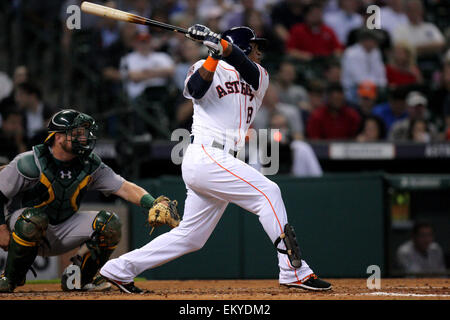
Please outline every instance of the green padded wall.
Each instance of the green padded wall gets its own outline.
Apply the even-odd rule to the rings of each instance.
[[[315,178],[296,178],[285,176],[269,177],[280,186],[288,214],[289,223],[294,226],[303,255],[308,264],[322,277],[365,277],[368,265],[380,265],[383,274],[385,269],[384,252],[384,235],[383,176],[379,174],[338,174]],[[201,250],[188,254],[155,269],[144,272],[141,276],[150,279],[189,279],[278,278],[278,263],[275,249],[259,222],[258,217],[230,203],[221,220],[206,244]],[[183,213],[186,190],[181,177],[162,177],[156,180],[136,181],[155,196],[163,194],[179,201],[179,210]],[[169,231],[169,227],[161,227],[155,230],[152,235],[148,235],[150,228],[145,225],[145,216],[140,208],[131,206],[131,248],[141,247],[162,233]]]

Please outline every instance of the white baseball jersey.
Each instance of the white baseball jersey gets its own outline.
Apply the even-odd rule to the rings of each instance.
[[[260,73],[259,88],[256,90],[244,80],[237,70],[232,66],[224,61],[220,60],[216,69],[210,88],[201,99],[194,99],[190,94],[186,85],[193,73],[202,66],[205,60],[200,60],[193,65],[189,71],[185,83],[184,96],[189,99],[193,100],[194,109],[192,130],[192,134],[196,137],[212,137],[218,142],[236,151],[238,151],[244,144],[247,131],[255,117],[256,113],[260,107],[269,83],[269,76],[266,70],[256,63]]]

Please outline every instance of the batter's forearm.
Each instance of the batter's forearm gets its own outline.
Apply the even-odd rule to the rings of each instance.
[[[187,87],[189,92],[193,98],[198,99],[202,98],[205,94],[211,85],[219,60],[210,56],[208,57],[200,68],[192,75],[187,84]],[[221,44],[223,48],[223,57],[230,55],[232,49],[230,44],[226,41],[222,39]]]

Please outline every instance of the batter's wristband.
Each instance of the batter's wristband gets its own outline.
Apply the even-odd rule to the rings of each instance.
[[[208,56],[208,57],[205,62],[204,61],[203,68],[204,68],[208,71],[214,73],[217,67],[219,60],[215,59],[210,56]]]
[[[156,200],[149,194],[146,194],[140,199],[140,203],[141,207],[148,209],[149,209],[153,206],[153,202]]]

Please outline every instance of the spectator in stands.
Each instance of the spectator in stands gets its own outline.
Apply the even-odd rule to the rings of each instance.
[[[294,140],[303,139],[304,133],[303,122],[301,118],[301,114],[296,106],[287,104],[280,101],[280,95],[276,87],[273,83],[270,83],[264,97],[263,102],[260,109],[256,115],[253,124],[253,128],[257,129],[261,129],[268,128],[270,124],[270,119],[274,113],[279,113],[284,115],[288,121],[291,135]]]
[[[296,24],[304,22],[304,16],[303,12],[305,4],[308,1],[302,0],[281,0],[274,5],[272,9],[271,14],[272,25],[277,36],[284,43],[286,43],[289,37],[289,32],[292,27]]]
[[[152,2],[147,0],[133,0],[131,3],[131,7],[127,10],[131,13],[144,17],[151,17],[153,13],[152,6]],[[138,32],[139,33],[144,33],[149,32],[149,26],[137,24]],[[170,4],[172,3],[168,1]],[[164,9],[167,8],[166,6]]]
[[[166,87],[174,72],[174,62],[170,56],[162,52],[155,52],[152,43],[150,33],[138,33],[135,37],[135,47],[134,51],[124,56],[121,60],[120,67],[122,79],[125,79],[125,87],[129,98],[133,100],[145,92],[147,88],[149,92],[153,98],[161,100],[166,93]]]
[[[372,113],[378,116],[383,120],[386,127],[388,134],[393,124],[396,122],[407,118],[408,114],[406,104],[406,97],[407,91],[403,88],[396,88],[390,90],[388,96],[388,101],[382,103],[375,106]]]
[[[199,23],[200,19],[200,15],[199,0],[187,0],[179,3],[181,4],[180,9],[171,14],[169,12],[169,21],[171,24],[186,28],[195,24],[195,23]]]
[[[121,59],[120,67],[122,79],[125,79],[125,89],[131,104],[136,113],[134,113],[134,133],[138,135],[149,133],[154,136],[167,138],[170,127],[170,119],[168,106],[167,102],[170,97],[170,85],[175,68],[175,63],[169,55],[163,52],[155,51],[154,44],[149,33],[137,33],[135,40],[135,47],[134,51],[128,54]]]
[[[17,86],[22,83],[26,82],[28,79],[28,69],[25,65],[20,65],[15,68],[13,75],[12,84],[12,89],[8,96],[7,96],[3,99],[0,102],[0,110],[4,110],[10,107],[11,106],[15,105],[15,98],[14,98]],[[1,115],[0,118],[1,120]],[[1,121],[0,124],[1,126]]]
[[[346,49],[343,55],[342,62],[342,83],[345,89],[347,99],[352,102],[356,102],[356,91],[359,84],[363,81],[369,80],[375,83],[379,87],[384,88],[387,83],[384,64],[382,59],[381,52],[378,45],[378,40],[375,33],[370,30],[365,31],[360,33],[360,37],[358,43]]]
[[[15,95],[15,102],[19,109],[24,115],[24,120],[25,134],[28,141],[31,145],[34,139],[39,140],[39,137],[43,137],[45,131],[46,133],[47,124],[52,115],[55,113],[55,109],[43,101],[42,95],[40,90],[37,86],[30,82],[25,82],[18,85]]]
[[[0,128],[0,158],[5,158],[0,163],[6,163],[12,161],[14,157],[18,154],[26,151],[27,147],[25,131],[23,124],[23,115],[20,111],[13,108],[8,108],[10,109],[2,110],[2,125]]]
[[[394,31],[397,27],[408,23],[408,18],[405,13],[404,6],[404,0],[386,0],[386,5],[380,9],[380,14],[381,28],[387,31],[392,36]]]
[[[384,123],[379,117],[372,115],[368,115],[363,119],[361,129],[359,134],[357,135],[356,140],[358,142],[377,142],[381,141],[385,139],[386,133]]]
[[[349,32],[354,29],[363,26],[363,20],[362,16],[358,12],[361,4],[359,0],[339,0],[339,10],[332,12],[324,14],[324,23],[332,29],[335,33],[341,44],[347,44],[347,37]]]
[[[342,46],[337,37],[332,29],[323,23],[323,10],[321,5],[317,3],[312,3],[306,7],[304,12],[305,16],[305,22],[293,25],[290,31],[286,44],[286,49],[289,56],[304,61],[308,61],[318,57],[324,58],[325,57],[339,56],[342,51]]]
[[[277,73],[275,77],[275,82],[273,83],[277,90],[279,95],[280,102],[295,106],[303,110],[309,102],[308,93],[304,87],[296,83],[297,74],[295,65],[290,61],[286,60],[286,61],[281,62]]]
[[[107,17],[102,17],[99,23],[99,28],[101,44],[101,48],[103,49],[107,48],[119,39],[120,35],[120,30],[118,21]],[[104,2],[103,5],[113,8],[118,9],[116,1],[107,0],[109,1]]]
[[[284,44],[281,40],[275,33],[271,25],[264,16],[261,11],[257,10],[252,10],[247,15],[243,25],[249,26],[255,33],[259,37],[267,39],[267,43],[265,45],[263,49],[265,57],[272,53],[277,56],[284,54]]]
[[[324,78],[330,83],[337,82],[341,82],[342,72],[342,70],[341,65],[339,60],[333,60],[328,62],[324,71]]]
[[[320,80],[310,80],[306,86],[308,95],[308,102],[304,103],[300,106],[300,111],[302,116],[303,124],[306,129],[307,126],[307,122],[311,113],[318,108],[323,106],[325,102],[326,90],[326,84]]]
[[[97,107],[99,112],[112,112],[106,119],[104,128],[108,135],[115,137],[117,133],[118,116],[113,112],[115,108],[122,108],[126,95],[124,91],[122,75],[120,71],[120,62],[122,57],[133,51],[135,38],[137,33],[137,28],[136,24],[124,23],[120,25],[120,37],[106,48],[103,48],[101,56],[99,67],[102,77],[100,82],[99,99],[100,102]]]
[[[180,62],[176,64],[174,76],[174,84],[181,94],[184,88],[184,84],[189,68],[196,62],[200,60],[202,47],[197,43],[187,39],[185,39],[180,47]],[[177,102],[175,120],[177,128],[184,128],[188,130],[191,130],[192,121],[193,107],[192,100],[186,99],[180,94],[179,98]]]
[[[127,23],[121,24],[120,33],[120,38],[118,39],[107,48],[103,50],[102,59],[102,71],[103,77],[107,82],[107,86],[111,87],[108,93],[114,97],[117,96],[122,79],[120,71],[120,61],[122,57],[133,51],[135,38],[137,33],[137,28],[135,24]]]
[[[223,24],[222,26],[222,21],[224,14],[224,10],[221,6],[217,5],[213,6],[207,11],[202,15],[202,24],[203,24],[212,30],[214,30],[214,32],[221,33],[225,30]]]
[[[322,176],[323,172],[319,162],[311,146],[302,139],[299,139],[292,135],[292,131],[289,124],[290,122],[286,115],[287,114],[276,112],[271,115],[270,122],[270,128],[275,129],[280,129],[279,134],[273,137],[279,142],[280,162],[280,168],[279,173],[290,173],[294,176],[301,177],[317,177]]]
[[[444,60],[444,64],[442,68],[442,74],[438,86],[432,90],[431,95],[430,104],[429,108],[432,114],[433,121],[436,122],[439,127],[443,127],[445,125],[442,123],[438,123],[441,119],[448,116],[450,109],[445,111],[445,106],[450,100],[450,59],[447,61]]]
[[[188,39],[185,39],[182,44],[179,48],[179,52],[177,52],[177,56],[179,56],[180,61],[176,64],[173,78],[175,86],[181,93],[184,89],[184,82],[186,78],[188,71],[192,65],[200,59],[202,54],[202,47],[198,43]]]
[[[431,134],[429,126],[429,122],[423,119],[417,119],[409,121],[410,126],[408,132],[408,140],[413,142],[422,143],[427,143],[431,142]]]
[[[412,238],[401,245],[397,250],[396,257],[398,266],[403,273],[407,276],[423,277],[437,275],[445,275],[446,269],[443,252],[443,251],[440,245],[434,241],[434,230],[430,223],[416,221],[413,227],[412,234]]]
[[[20,65],[16,67],[14,71],[13,78],[14,87],[16,87],[20,84],[25,82],[28,81],[29,76],[28,73],[28,69],[27,67],[23,65]]]
[[[438,139],[438,130],[433,124],[428,122],[430,116],[427,109],[428,101],[426,97],[421,93],[417,91],[411,91],[408,95],[406,99],[408,117],[393,124],[389,134],[389,140],[397,142],[411,140],[416,141],[429,142]]]
[[[223,27],[227,30],[233,27],[245,25],[248,20],[249,15],[254,11],[258,9],[255,8],[255,0],[240,0],[238,5],[235,6],[231,11],[224,15],[224,23]],[[265,12],[261,12],[262,17],[263,15],[263,20],[265,24],[270,24],[270,17]]]
[[[370,29],[367,27],[371,21],[369,19],[373,16],[373,12],[367,12],[367,9],[363,11],[363,23],[360,27],[350,30],[345,43],[347,47],[349,47],[355,44],[359,41],[360,34],[365,32],[369,30],[374,33],[377,38],[378,42],[378,46],[381,51],[382,56],[384,61],[386,60],[387,52],[391,46],[391,37],[388,31],[381,29]]]
[[[13,89],[13,82],[12,80],[7,73],[0,70],[0,102],[10,95]]]
[[[346,104],[343,88],[339,83],[333,83],[328,86],[326,104],[314,110],[309,116],[307,124],[307,137],[314,140],[323,139],[331,139],[335,140],[342,139],[354,139],[361,124],[361,119],[358,113],[352,108]]]
[[[154,51],[162,52],[166,53],[170,55],[173,46],[177,44],[176,38],[182,38],[181,34],[168,31],[162,28],[157,28],[153,27],[147,31],[151,34],[153,46]],[[161,7],[155,6],[152,10],[152,14],[149,18],[157,21],[169,24],[169,13]]]
[[[393,42],[396,43],[403,42],[408,44],[414,48],[418,57],[433,54],[440,54],[444,48],[445,42],[444,38],[440,30],[432,22],[425,22],[423,18],[424,14],[423,4],[421,0],[407,0],[406,5],[406,13],[408,17],[408,23],[399,26],[394,30],[393,37]]]
[[[235,1],[233,0],[200,0],[198,7],[201,20],[203,24],[216,32],[222,32],[226,30],[221,28],[226,26],[224,25],[224,21],[221,21],[225,12],[231,11]],[[212,24],[206,22],[214,16],[215,16],[219,19],[216,23]]]
[[[82,30],[71,29],[67,28],[67,18],[70,16],[67,12],[68,7],[72,6],[76,6],[80,7],[83,0],[65,0],[62,4],[60,8],[60,16],[59,16],[61,23],[62,34],[61,39],[61,48],[65,54],[69,54],[71,48],[74,35],[80,32],[90,33],[97,29],[98,24],[100,17],[90,14],[80,14],[80,25],[82,26]]]
[[[394,45],[391,51],[389,61],[386,65],[386,75],[389,87],[393,88],[394,87],[401,86],[418,84],[422,82],[422,75],[420,70],[417,66],[413,48],[405,44],[398,43]]]
[[[446,141],[450,141],[450,95],[445,99],[444,104],[444,138]]]
[[[371,81],[362,81],[359,85],[357,91],[358,98],[358,102],[355,107],[359,113],[362,118],[366,117],[372,114],[373,109],[377,100],[377,88],[375,84]]]

